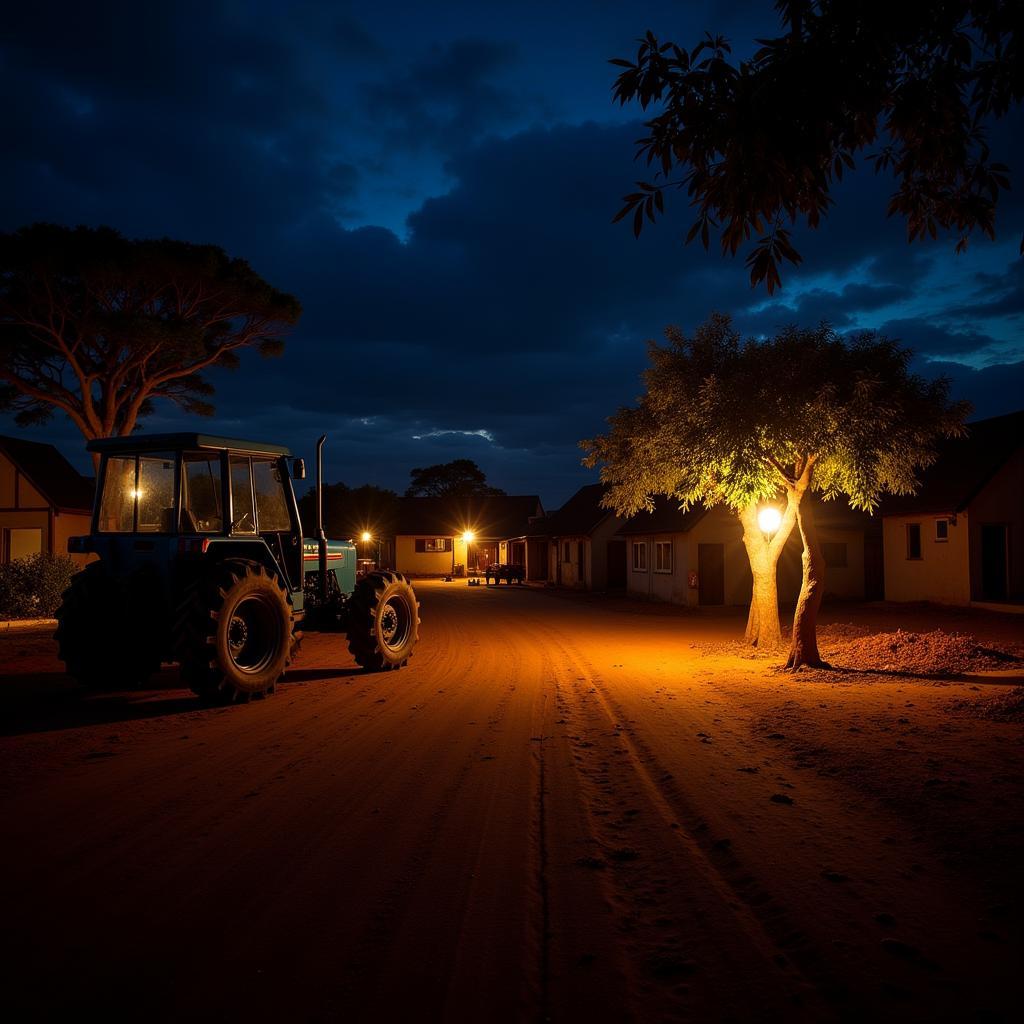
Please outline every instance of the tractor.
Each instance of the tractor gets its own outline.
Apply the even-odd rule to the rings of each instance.
[[[70,674],[88,686],[111,688],[139,685],[165,662],[177,661],[183,680],[201,699],[215,704],[269,695],[297,653],[303,628],[347,633],[348,648],[358,665],[371,672],[398,669],[407,662],[419,637],[419,603],[406,577],[390,571],[374,571],[358,577],[355,544],[325,538],[322,512],[324,435],[316,445],[316,536],[304,537],[291,479],[305,479],[305,463],[281,446],[195,433],[173,433],[92,440],[86,447],[100,456],[97,490],[90,535],[71,538],[68,551],[98,556],[74,577],[57,613],[59,654]]]

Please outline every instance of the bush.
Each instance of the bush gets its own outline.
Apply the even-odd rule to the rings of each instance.
[[[0,620],[52,617],[60,604],[62,595],[69,585],[72,577],[78,570],[76,563],[68,556],[39,553],[4,564],[0,564]]]

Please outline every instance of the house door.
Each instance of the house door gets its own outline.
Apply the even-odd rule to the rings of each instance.
[[[724,544],[698,544],[698,604],[703,605],[723,605],[725,596],[724,563]]]
[[[884,560],[882,540],[881,535],[870,534],[865,536],[864,557],[864,599],[869,600],[882,600],[884,596]]]
[[[610,540],[607,545],[607,562],[608,588],[625,588],[627,583],[626,544],[625,540]]]
[[[982,524],[982,597],[989,600],[1001,600],[1007,597],[1007,528],[1005,524]]]

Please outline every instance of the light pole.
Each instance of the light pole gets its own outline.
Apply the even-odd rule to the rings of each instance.
[[[462,537],[465,547],[466,569],[467,578],[469,575],[469,545],[473,540],[475,535],[473,531],[465,531]]]
[[[373,540],[372,534],[368,531],[363,531],[361,535],[361,540],[363,544],[363,558],[367,558],[367,545]],[[376,568],[380,566],[375,566]]]

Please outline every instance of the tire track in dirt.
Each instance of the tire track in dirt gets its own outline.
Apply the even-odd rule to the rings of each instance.
[[[817,959],[806,955],[802,936],[780,905],[726,849],[716,846],[698,809],[689,802],[669,771],[639,738],[584,655],[558,630],[543,626],[546,642],[560,651],[558,691],[569,742],[575,747],[573,765],[583,780],[593,830],[605,856],[593,867],[607,883],[608,898],[626,910],[631,943],[641,962],[632,964],[632,988],[655,995],[652,976],[659,982],[659,1000],[672,993],[685,1013],[692,1011],[697,990],[703,988],[711,1012],[721,1012],[729,1002],[730,980],[739,969],[770,1005],[789,1016],[804,1014],[818,1021],[833,1016],[823,1000],[835,995],[833,981]],[[701,953],[679,938],[675,917],[666,917],[664,906],[697,905],[689,925],[704,936]],[[640,801],[653,812],[654,824],[635,805],[615,819],[612,804],[619,807]],[[734,962],[727,966],[704,956],[709,944]],[[623,844],[639,833],[642,837],[642,849]],[[737,931],[744,939],[742,953],[735,952]],[[708,891],[694,892],[694,874]],[[596,760],[596,767],[583,766],[583,760]]]

